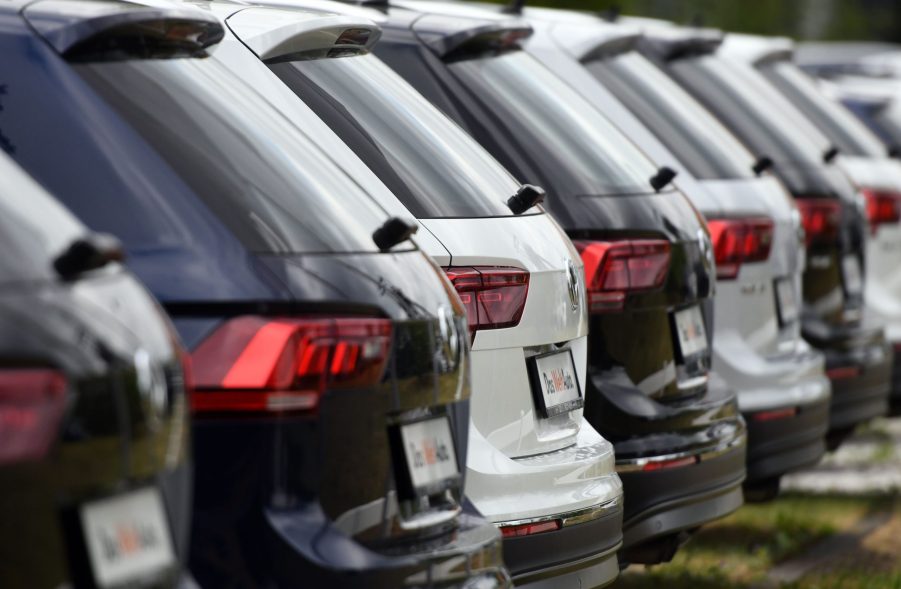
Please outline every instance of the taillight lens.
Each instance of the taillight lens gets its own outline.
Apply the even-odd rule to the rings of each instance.
[[[871,232],[875,234],[879,226],[886,224],[897,224],[901,219],[901,193],[883,191],[872,189],[863,189],[862,191],[865,197],[867,214]]]
[[[478,330],[504,328],[516,326],[521,319],[528,294],[529,273],[522,269],[507,267],[449,267],[444,270],[458,293],[465,308],[469,327],[471,334]]]
[[[270,318],[255,316],[243,316],[228,321],[199,345],[191,355],[191,365],[194,390],[190,401],[195,412],[272,412],[307,411],[315,409],[326,390],[358,388],[376,384],[382,380],[390,351],[391,324],[387,319],[365,318]]]
[[[651,290],[662,286],[668,272],[670,263],[670,243],[665,240],[640,240],[605,242],[598,241],[574,240],[574,244],[583,259],[590,313],[602,313],[613,312],[623,309],[627,293]]]
[[[838,238],[842,212],[841,202],[835,199],[815,198],[798,198],[796,203],[801,214],[806,236],[806,245],[819,242],[835,242]]]
[[[501,526],[500,529],[503,538],[523,537],[558,530],[562,528],[562,521],[554,519],[545,521],[505,526]]]
[[[57,435],[59,424],[65,409],[67,384],[64,376],[57,371],[45,369],[14,369],[0,371],[0,464],[5,464],[40,459],[46,454]]]
[[[765,261],[769,256],[773,238],[773,221],[765,218],[753,218],[751,219],[712,219],[708,221],[708,225],[712,239],[717,269],[717,278],[722,279],[732,279],[736,278],[743,263],[749,263]]]

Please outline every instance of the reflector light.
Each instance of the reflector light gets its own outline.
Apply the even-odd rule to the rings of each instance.
[[[503,328],[516,326],[521,319],[528,293],[529,273],[521,269],[506,267],[447,267],[445,272],[458,293],[465,307],[469,328],[472,335],[478,330]]]
[[[835,242],[838,238],[842,212],[841,202],[836,199],[820,198],[798,198],[796,203],[802,216],[802,221],[806,235],[806,244],[809,245],[816,242]]]
[[[46,455],[56,436],[65,408],[67,383],[65,377],[57,371],[46,369],[14,369],[0,371],[0,465],[39,459]]]
[[[528,536],[546,532],[558,530],[562,528],[562,522],[559,520],[550,520],[546,521],[508,526],[501,526],[500,529],[503,538],[518,537]]]
[[[717,267],[717,278],[722,279],[733,279],[737,277],[742,264],[764,261],[769,257],[773,236],[773,221],[765,218],[751,218],[749,219],[712,219],[707,222],[711,235]]]
[[[765,422],[791,418],[796,416],[799,410],[795,407],[783,409],[759,412],[752,415],[752,420],[758,422]]]
[[[277,412],[314,410],[325,390],[358,388],[375,385],[382,380],[390,349],[391,323],[386,319],[362,318],[267,318],[255,316],[243,316],[228,321],[198,346],[191,356],[193,382],[192,407],[197,412]]]
[[[871,233],[875,234],[880,225],[893,224],[897,224],[901,219],[901,193],[871,189],[863,189],[862,191],[866,200],[866,209],[870,227]]]
[[[682,458],[667,460],[650,462],[643,465],[642,470],[646,472],[663,470],[667,469],[684,467],[696,464],[698,460],[696,456],[691,456]]]
[[[838,380],[856,377],[862,373],[860,367],[854,366],[848,366],[846,367],[840,367],[827,369],[826,374],[829,379],[834,380]]]
[[[605,313],[623,310],[627,294],[637,292],[652,290],[661,286],[668,272],[670,263],[670,243],[665,240],[598,241],[574,240],[574,244],[583,259],[586,279],[589,309],[593,313]]]

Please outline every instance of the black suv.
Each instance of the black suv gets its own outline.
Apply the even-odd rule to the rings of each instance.
[[[0,80],[7,88],[0,124],[13,156],[91,227],[120,235],[131,267],[163,304],[191,354],[194,383],[195,492],[190,563],[194,575],[204,587],[317,586],[342,587],[508,587],[509,578],[501,562],[500,533],[488,523],[461,510],[469,391],[467,330],[462,304],[440,270],[408,240],[414,227],[379,208],[371,191],[388,191],[375,179],[354,178],[337,163],[354,155],[320,148],[317,134],[330,131],[306,108],[305,120],[288,118],[261,95],[255,82],[234,75],[220,59],[246,59],[264,79],[282,83],[234,38],[210,14],[188,7],[147,7],[117,2],[40,0],[23,8],[13,2],[1,7]]]

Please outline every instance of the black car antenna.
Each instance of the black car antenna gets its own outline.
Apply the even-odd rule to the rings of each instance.
[[[621,6],[618,4],[613,4],[608,7],[598,12],[597,16],[606,21],[611,23],[616,22],[619,18],[621,14]]]

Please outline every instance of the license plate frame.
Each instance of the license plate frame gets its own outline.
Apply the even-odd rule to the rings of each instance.
[[[782,327],[796,322],[800,317],[800,312],[797,293],[794,281],[790,278],[782,278],[774,280],[774,292],[779,323]]]
[[[398,423],[390,428],[389,435],[391,442],[392,457],[395,467],[396,486],[400,498],[408,500],[437,494],[460,485],[461,477],[461,465],[457,457],[454,432],[448,416],[444,414],[430,414],[422,418]]]
[[[540,417],[547,419],[580,408],[584,406],[584,398],[579,381],[574,359],[570,349],[566,348],[536,355],[529,358],[527,363],[531,389],[535,406]],[[557,379],[547,371],[561,366],[569,369],[569,379],[564,371]],[[552,395],[560,394],[561,390],[548,391],[552,385],[555,389],[562,387],[563,399],[555,403],[548,403],[553,399]]]
[[[100,589],[128,586],[141,580],[173,574],[179,564],[175,554],[171,528],[162,495],[157,487],[146,486],[87,502],[78,507],[78,518],[94,584]]]
[[[846,295],[853,296],[858,296],[862,294],[863,290],[863,278],[861,265],[859,260],[854,254],[847,254],[842,257],[841,266],[841,275],[843,288]]]
[[[700,305],[695,304],[675,311],[670,315],[675,337],[675,343],[678,349],[678,356],[684,363],[697,357],[701,356],[709,350],[706,326]]]

